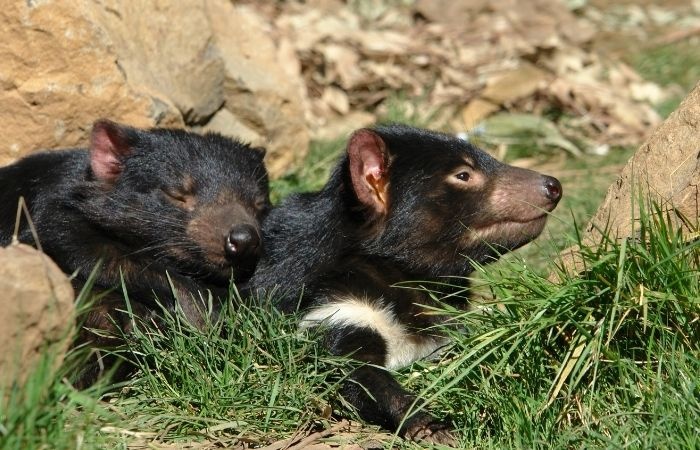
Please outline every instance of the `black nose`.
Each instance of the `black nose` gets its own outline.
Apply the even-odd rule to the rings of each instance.
[[[550,200],[556,204],[560,199],[562,195],[562,187],[560,183],[556,178],[548,176],[543,176],[544,180],[543,185],[544,192],[546,197]]]
[[[260,237],[258,231],[254,226],[246,224],[233,226],[226,239],[225,246],[225,251],[229,258],[248,258],[259,255],[260,243]]]

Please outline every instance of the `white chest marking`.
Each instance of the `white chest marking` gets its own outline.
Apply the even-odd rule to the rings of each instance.
[[[447,339],[438,336],[418,335],[407,332],[405,326],[400,323],[388,307],[372,306],[368,300],[355,297],[336,298],[333,302],[315,308],[306,313],[300,322],[300,328],[308,328],[322,324],[328,326],[344,326],[351,325],[370,328],[382,336],[385,342],[387,350],[387,356],[384,366],[389,369],[395,370],[406,366],[417,360],[431,356],[436,356],[438,350],[447,344]]]

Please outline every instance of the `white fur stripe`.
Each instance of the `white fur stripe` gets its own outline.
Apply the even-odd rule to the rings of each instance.
[[[389,369],[398,369],[406,366],[419,359],[434,355],[439,348],[443,347],[446,343],[446,339],[430,336],[421,336],[408,333],[405,328],[396,318],[388,307],[379,307],[372,305],[368,300],[354,297],[337,298],[333,302],[314,308],[304,315],[300,323],[300,328],[308,328],[321,324],[332,327],[349,325],[373,329],[382,336],[386,344],[387,356],[384,366]]]

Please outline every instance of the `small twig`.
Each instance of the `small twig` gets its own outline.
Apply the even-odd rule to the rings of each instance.
[[[700,35],[700,26],[695,27],[671,32],[654,41],[652,46],[655,47],[663,46],[675,43],[686,39],[691,37],[695,35]]]
[[[348,421],[343,421],[328,429],[314,433],[308,436],[298,443],[291,447],[289,447],[289,450],[301,450],[313,442],[317,440],[328,436],[334,434],[340,430],[348,426]]]
[[[112,434],[119,434],[132,437],[143,438],[152,438],[158,434],[154,432],[142,432],[132,431],[127,429],[111,426],[105,426],[100,429],[101,432]]]
[[[336,433],[342,429],[349,427],[349,423],[346,419],[327,429],[316,432],[309,435],[301,440],[298,440],[300,432],[296,434],[292,438],[276,442],[258,450],[299,450],[303,449],[316,440],[323,438]]]
[[[275,442],[267,446],[261,448],[258,450],[281,450],[289,448],[290,445],[292,445],[299,440],[302,434],[303,434],[301,428],[293,434],[291,438],[286,439]]]

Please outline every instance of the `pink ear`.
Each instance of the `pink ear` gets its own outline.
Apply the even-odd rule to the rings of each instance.
[[[379,214],[386,214],[388,207],[388,185],[387,156],[385,143],[380,136],[370,129],[361,129],[352,134],[347,147],[352,182],[354,190],[361,203],[370,208]]]
[[[102,119],[94,123],[92,130],[90,146],[90,160],[92,172],[97,179],[109,183],[113,183],[121,175],[123,168],[123,161],[132,151],[128,136],[130,129],[108,120]]]

